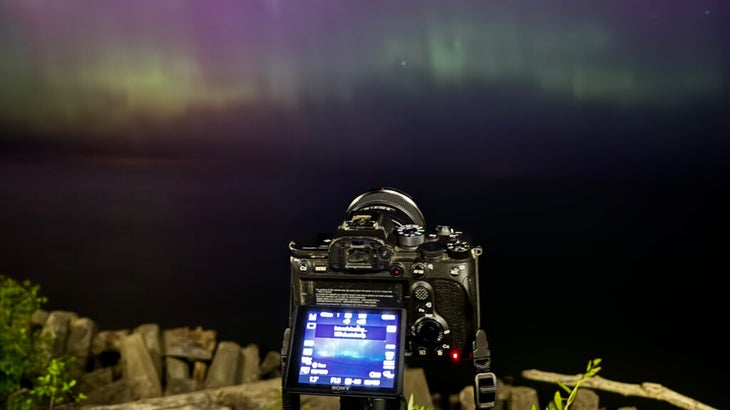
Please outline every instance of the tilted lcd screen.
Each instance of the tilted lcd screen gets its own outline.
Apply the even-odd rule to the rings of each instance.
[[[399,309],[307,306],[300,306],[297,311],[288,361],[285,388],[291,392],[313,394],[359,395],[393,397],[398,396],[402,393],[403,351],[405,320],[405,309]]]

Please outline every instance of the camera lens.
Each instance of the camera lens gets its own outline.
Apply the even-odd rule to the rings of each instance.
[[[410,196],[402,192],[392,188],[380,188],[365,193],[355,198],[346,210],[348,217],[345,219],[350,219],[351,213],[361,211],[370,211],[389,214],[390,218],[398,222],[402,225],[411,224],[425,226],[425,220],[422,213]]]

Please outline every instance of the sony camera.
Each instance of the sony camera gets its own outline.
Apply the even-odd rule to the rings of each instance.
[[[327,234],[310,243],[290,242],[291,284],[289,328],[285,331],[282,353],[283,393],[352,395],[366,397],[398,397],[402,391],[402,373],[404,364],[421,362],[438,363],[448,366],[466,361],[474,363],[475,401],[478,409],[493,407],[496,394],[496,379],[490,371],[490,357],[485,334],[480,325],[479,279],[478,260],[483,250],[466,240],[462,233],[449,226],[440,225],[428,230],[422,212],[408,194],[392,188],[380,188],[363,193],[354,199],[346,210],[344,220],[332,234]]]

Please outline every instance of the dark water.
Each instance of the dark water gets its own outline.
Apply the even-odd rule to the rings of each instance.
[[[411,194],[424,213],[428,225],[448,224],[467,232],[484,248],[480,273],[483,322],[493,351],[494,371],[501,377],[519,377],[520,371],[531,368],[573,374],[581,372],[590,358],[604,358],[603,377],[630,383],[652,381],[719,408],[728,406],[720,382],[727,341],[722,305],[727,261],[728,204],[723,178],[692,175],[668,178],[493,178],[447,172],[394,173],[391,168],[337,168],[338,172],[257,170],[217,163],[132,163],[78,160],[56,161],[5,160],[0,170],[3,179],[1,224],[6,240],[0,251],[1,273],[38,282],[50,300],[46,308],[71,310],[95,320],[101,329],[128,328],[153,321],[163,327],[196,326],[217,330],[219,339],[258,344],[264,350],[278,350],[287,320],[289,283],[287,242],[309,234],[334,231],[351,199],[373,186],[395,186]],[[650,408],[655,403],[609,396],[614,403]]]

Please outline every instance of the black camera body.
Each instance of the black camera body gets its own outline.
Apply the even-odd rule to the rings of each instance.
[[[421,210],[406,193],[390,188],[381,188],[364,193],[354,199],[345,212],[345,218],[333,234],[324,235],[310,243],[290,242],[291,283],[290,312],[290,328],[297,308],[301,306],[380,308],[400,308],[406,311],[405,342],[402,352],[406,363],[442,363],[447,366],[464,361],[473,361],[478,374],[489,370],[489,356],[484,333],[480,328],[479,275],[478,262],[482,249],[469,243],[464,234],[448,226],[440,225],[428,231]],[[490,385],[482,392],[487,399],[479,399],[479,391],[475,392],[478,408],[492,407],[494,389]],[[489,385],[495,381],[490,373]],[[480,401],[487,402],[485,406],[479,406]]]

